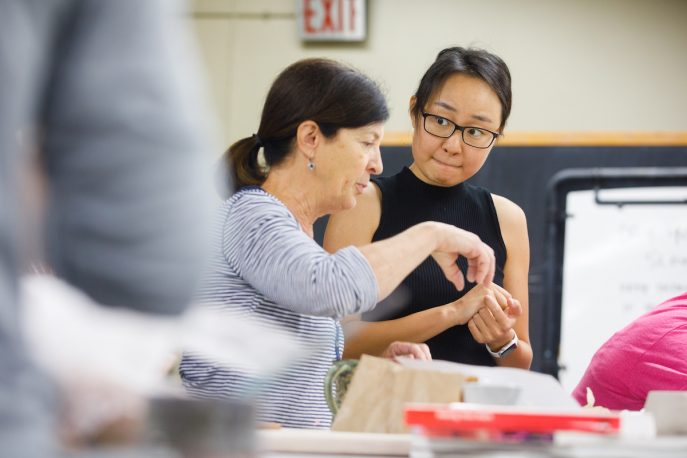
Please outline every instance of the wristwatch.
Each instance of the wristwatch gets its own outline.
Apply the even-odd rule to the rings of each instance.
[[[495,352],[491,350],[488,344],[484,344],[486,348],[491,355],[496,358],[501,358],[505,356],[509,353],[516,349],[518,345],[518,338],[515,332],[513,338],[498,350]]]

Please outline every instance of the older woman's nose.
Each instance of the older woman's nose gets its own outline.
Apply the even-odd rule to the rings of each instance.
[[[367,168],[368,172],[372,175],[378,175],[382,173],[383,169],[383,165],[381,156],[381,152],[379,148],[375,148],[374,152],[371,156]]]

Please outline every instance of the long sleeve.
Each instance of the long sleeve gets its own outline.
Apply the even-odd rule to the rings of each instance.
[[[191,58],[179,19],[171,17],[176,2],[119,0],[115,1],[82,1],[74,4],[71,18],[57,35],[58,58],[50,79],[43,114],[44,141],[42,145],[49,182],[50,206],[47,224],[48,258],[58,274],[104,304],[125,306],[158,313],[178,313],[188,302],[201,267],[211,202],[209,156],[201,107],[198,106],[197,81],[187,58]]]
[[[223,252],[229,264],[249,283],[262,294],[281,306],[295,312],[309,315],[335,317],[364,312],[374,307],[377,301],[377,286],[374,274],[368,262],[356,247],[345,248],[333,254],[328,253],[300,230],[296,221],[285,207],[260,190],[249,195],[245,193],[238,197],[231,207],[224,224]]]

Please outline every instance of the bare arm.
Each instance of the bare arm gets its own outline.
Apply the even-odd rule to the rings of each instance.
[[[375,322],[364,322],[359,315],[348,317],[342,324],[344,329],[346,341],[344,352],[344,358],[358,358],[363,354],[382,355],[388,345],[395,341],[402,341],[422,343],[454,326],[466,324],[477,311],[484,307],[484,296],[494,296],[493,283],[490,288],[478,285],[465,295],[456,301],[411,314],[398,319]],[[500,297],[499,302],[506,304],[506,299]]]
[[[446,278],[461,291],[465,285],[465,279],[456,262],[459,256],[463,256],[467,259],[468,267],[465,277],[471,282],[488,284],[492,281],[495,269],[495,261],[493,250],[475,235],[451,225],[435,222],[424,222],[411,227],[395,236],[373,243],[368,243],[379,221],[379,203],[374,204],[374,199],[380,200],[374,188],[359,199],[360,206],[356,205],[357,211],[347,212],[349,220],[342,223],[342,219],[333,217],[329,224],[342,224],[342,228],[328,230],[329,238],[325,233],[325,249],[331,252],[355,243],[349,239],[341,243],[342,236],[336,244],[332,240],[333,234],[357,233],[355,240],[359,242],[368,237],[366,245],[358,245],[361,252],[366,258],[375,274],[379,291],[379,301],[389,295],[401,282],[405,277],[430,255],[442,270]],[[376,224],[366,219],[365,210],[377,208]],[[362,227],[361,233],[358,233],[358,226]]]
[[[493,250],[475,235],[450,225],[436,222],[424,222],[414,226],[391,238],[359,247],[375,274],[379,290],[379,300],[383,299],[395,289],[405,277],[430,255],[441,269],[445,276],[459,291],[465,287],[465,279],[472,282],[489,284],[493,279],[495,268],[495,260]],[[468,263],[467,273],[464,277],[456,262],[459,256],[464,256]]]
[[[375,183],[371,183],[358,198],[355,207],[349,210],[333,214],[329,218],[324,237],[323,248],[332,254],[342,248],[352,245],[359,247],[370,243],[378,227],[381,215],[381,194]]]
[[[343,324],[346,335],[346,347],[344,356],[348,358],[358,358],[362,353],[381,355],[387,346],[394,341],[423,342],[458,324],[464,324],[483,304],[483,298],[488,289],[478,286],[457,301],[410,315],[399,319],[370,323],[362,322],[359,317],[352,317]],[[352,209],[330,217],[324,240],[324,248],[331,252],[350,245],[363,246],[369,244],[378,226],[381,213],[379,190],[374,186],[370,186],[358,200],[358,204]],[[407,246],[400,246],[399,251],[413,246],[415,242],[411,239]],[[399,283],[405,276],[396,278]],[[415,263],[408,272],[415,268]],[[500,298],[500,304],[505,299]]]
[[[521,311],[515,314],[509,314],[508,310],[504,311],[496,310],[492,313],[486,310],[482,311],[470,321],[468,325],[473,335],[478,342],[487,343],[492,350],[497,350],[512,339],[514,330],[519,340],[518,348],[503,358],[496,359],[496,363],[500,366],[517,367],[527,369],[531,366],[532,358],[532,350],[529,341],[528,306],[529,241],[527,231],[527,224],[525,214],[517,205],[505,198],[494,195],[493,197],[507,251],[507,259],[504,269],[504,288],[511,293],[513,297],[519,301]]]
[[[400,319],[376,322],[363,322],[360,315],[350,316],[342,322],[346,342],[343,358],[359,358],[363,353],[380,356],[393,341],[402,341],[422,343],[446,329],[445,321],[449,321],[452,314],[452,307],[444,306],[434,308],[407,316]],[[370,243],[379,224],[381,213],[381,198],[379,190],[375,185],[370,185],[358,199],[357,204],[353,209],[330,216],[324,238],[324,248],[331,253],[349,245],[362,246]]]

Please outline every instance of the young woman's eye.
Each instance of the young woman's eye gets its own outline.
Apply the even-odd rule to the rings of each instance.
[[[445,118],[440,117],[436,117],[436,121],[438,125],[443,126],[445,126],[449,125],[450,122]]]
[[[483,130],[476,128],[467,128],[466,131],[469,136],[474,138],[478,138],[485,135],[485,133]]]

